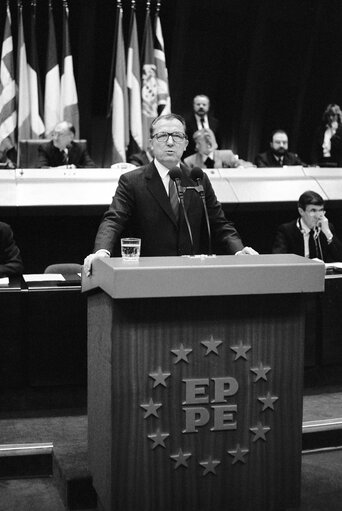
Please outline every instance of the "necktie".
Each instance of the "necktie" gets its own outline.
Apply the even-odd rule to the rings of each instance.
[[[179,201],[175,183],[170,177],[169,182],[169,197],[170,203],[176,219],[178,222],[179,214]]]
[[[208,157],[207,158],[204,163],[205,163],[206,167],[209,168],[214,168],[215,161],[212,158]]]
[[[205,128],[204,123],[204,118],[200,118],[200,120],[202,128],[203,130]]]
[[[318,257],[317,250],[316,242],[314,238],[314,230],[312,229],[310,230],[309,239],[309,258],[312,259]]]

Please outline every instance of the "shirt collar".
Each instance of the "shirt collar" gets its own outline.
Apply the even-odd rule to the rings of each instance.
[[[169,169],[162,164],[155,158],[154,159],[154,163],[160,176],[162,180],[164,180],[168,174],[168,173],[170,169]],[[179,164],[175,166],[179,167]]]
[[[304,231],[305,234],[308,234],[311,230],[307,225],[301,217],[298,222],[299,222],[299,225],[302,231]]]

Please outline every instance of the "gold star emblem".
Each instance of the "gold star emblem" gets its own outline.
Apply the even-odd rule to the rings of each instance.
[[[218,355],[218,352],[217,347],[222,344],[222,341],[220,340],[215,340],[212,334],[209,339],[210,340],[201,341],[201,344],[207,348],[205,355],[206,356],[212,352]]]
[[[236,353],[234,361],[241,357],[247,360],[247,350],[248,352],[251,348],[251,346],[247,345],[243,345],[242,341],[240,341],[239,345],[230,347],[230,349]]]
[[[152,446],[152,449],[154,449],[158,446],[160,446],[164,448],[166,448],[164,441],[166,438],[170,436],[168,433],[161,433],[160,429],[158,428],[156,432],[147,436],[152,441],[154,442]]]
[[[175,359],[174,364],[176,364],[182,360],[188,363],[189,363],[188,356],[193,350],[184,348],[183,344],[181,344],[179,348],[180,349],[175,349],[171,350],[172,353],[177,356],[176,361]]]
[[[216,475],[216,466],[218,466],[221,462],[217,460],[213,460],[211,456],[209,456],[208,460],[201,462],[198,463],[205,468],[202,475],[204,476],[208,474],[208,473],[212,473]]]
[[[269,432],[271,428],[267,426],[264,426],[260,423],[262,422],[258,422],[256,427],[249,428],[255,435],[253,439],[253,442],[257,441],[259,439],[266,440],[265,434]]]
[[[182,449],[179,449],[178,454],[172,455],[169,457],[172,459],[175,461],[176,461],[176,463],[174,467],[176,469],[181,466],[188,468],[188,465],[187,460],[193,455],[190,453],[183,453]]]
[[[232,462],[232,464],[234,464],[240,461],[242,463],[246,463],[246,460],[243,458],[249,453],[249,449],[241,449],[240,444],[237,444],[235,450],[227,451],[229,455],[233,456],[234,458]]]
[[[156,417],[159,418],[157,411],[162,405],[161,403],[154,403],[151,397],[148,404],[141,404],[140,407],[146,410],[146,413],[144,415],[144,419],[148,418],[151,414],[152,415]]]
[[[171,373],[163,373],[161,367],[159,367],[156,373],[149,373],[149,376],[153,379],[155,380],[153,384],[153,388],[157,387],[158,385],[162,385],[165,387],[167,386],[165,381],[169,376],[170,378]]]
[[[251,368],[250,371],[256,374],[256,378],[255,378],[254,382],[256,382],[260,379],[267,381],[267,377],[266,374],[272,369],[269,367],[265,367],[261,362],[258,367],[255,368]]]
[[[269,391],[265,397],[259,397],[258,400],[263,403],[263,407],[262,411],[266,410],[268,408],[274,410],[274,406],[273,403],[279,399],[279,398],[275,396],[271,396],[270,392]]]

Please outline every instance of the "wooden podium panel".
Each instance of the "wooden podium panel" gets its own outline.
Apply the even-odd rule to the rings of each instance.
[[[304,311],[303,288],[302,292],[227,296],[182,296],[114,299],[103,291],[88,296],[88,343],[89,371],[88,386],[89,454],[93,482],[101,506],[107,511],[209,511],[258,511],[277,510],[300,505],[300,495]],[[324,271],[320,283],[315,290],[322,291],[324,284]],[[165,271],[178,272],[171,263]],[[203,283],[209,293],[211,286],[209,281]],[[320,276],[322,264],[315,267]],[[243,272],[243,268],[235,267],[235,272]]]

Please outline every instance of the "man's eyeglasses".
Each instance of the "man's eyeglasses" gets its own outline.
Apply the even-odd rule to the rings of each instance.
[[[166,132],[161,132],[153,135],[151,138],[156,138],[157,141],[161,143],[166,143],[169,139],[170,135],[172,137],[173,141],[175,144],[179,144],[183,142],[187,137],[184,133],[178,132],[174,132],[170,133]]]

